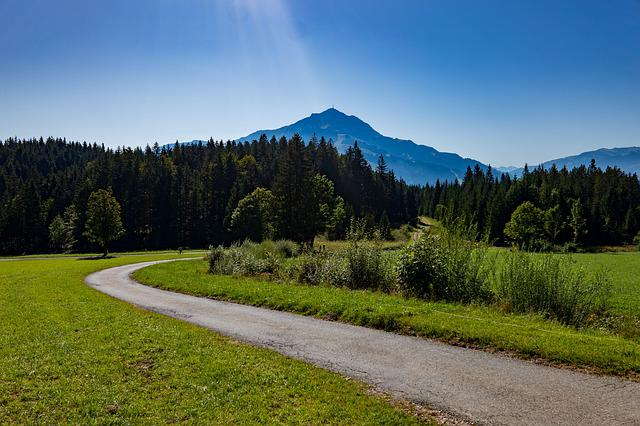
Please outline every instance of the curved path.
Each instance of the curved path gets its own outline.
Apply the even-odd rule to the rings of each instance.
[[[159,262],[147,262],[107,269],[86,277],[87,284],[102,292],[152,311],[180,319],[211,329],[235,339],[271,349],[368,383],[399,398],[427,405],[473,422],[493,424],[525,425],[538,424],[608,424],[640,424],[640,383],[612,377],[602,377],[549,367],[480,351],[451,346],[433,341],[286,313],[170,292],[142,285],[129,278],[132,272]]]

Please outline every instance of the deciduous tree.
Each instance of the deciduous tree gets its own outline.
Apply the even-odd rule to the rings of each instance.
[[[108,247],[109,243],[119,238],[124,234],[124,230],[121,219],[121,207],[115,197],[110,187],[108,190],[102,189],[92,192],[89,198],[87,208],[87,217],[85,235],[89,241],[99,245],[103,252],[105,258],[108,254]]]

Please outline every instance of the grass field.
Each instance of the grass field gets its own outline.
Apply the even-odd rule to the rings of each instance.
[[[83,277],[96,270],[134,262],[177,257],[175,253],[95,260],[57,259],[0,262],[0,424],[42,423],[47,424],[69,423],[148,424],[183,422],[226,424],[282,423],[301,424],[407,424],[418,420],[380,398],[369,395],[365,386],[334,374],[265,350],[234,342],[209,331],[175,320],[141,310],[106,296],[84,285]],[[189,262],[190,272],[199,262]]]
[[[640,372],[640,337],[624,338],[604,329],[577,330],[544,319],[536,315],[521,315],[505,314],[494,308],[483,306],[469,306],[439,302],[429,302],[392,295],[367,291],[354,291],[342,288],[309,286],[292,283],[280,283],[252,278],[211,275],[207,273],[207,263],[202,261],[158,265],[138,271],[135,277],[147,284],[176,291],[272,308],[410,334],[440,339],[451,343],[509,351],[526,358],[540,358],[558,363],[590,368],[602,372],[636,377]],[[575,255],[575,260],[589,268],[605,267],[610,270],[614,283],[613,311],[627,316],[640,317],[640,253],[619,254]]]
[[[322,238],[316,238],[314,242],[314,247],[319,250],[336,251],[343,249],[349,245],[349,241],[339,240],[335,240],[333,241]],[[396,250],[406,245],[406,241],[399,241],[384,241],[380,244],[384,250]]]
[[[615,313],[632,316],[640,318],[640,252],[620,252],[618,253],[578,254],[572,255],[573,259],[579,264],[590,270],[595,271],[602,269],[606,270],[611,276],[613,289],[611,300],[611,309]]]

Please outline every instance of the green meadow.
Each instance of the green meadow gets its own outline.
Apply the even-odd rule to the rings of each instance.
[[[40,423],[45,424],[71,423],[142,424],[175,423],[244,424],[267,423],[318,424],[405,424],[419,421],[383,398],[372,396],[365,386],[329,372],[269,351],[238,343],[207,330],[176,320],[147,312],[102,294],[84,285],[83,278],[93,271],[123,264],[178,257],[175,253],[168,253],[89,260],[65,258],[0,262],[0,424]],[[185,263],[190,272],[202,262]]]
[[[630,316],[640,319],[640,252],[619,252],[617,253],[575,254],[573,256],[577,263],[582,265],[589,269],[596,271],[602,269],[608,272],[612,281],[611,309],[615,313]]]

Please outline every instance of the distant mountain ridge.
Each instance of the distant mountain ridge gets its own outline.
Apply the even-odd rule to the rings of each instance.
[[[237,140],[238,142],[251,141],[259,138],[263,134],[270,138],[274,136],[278,138],[284,136],[288,138],[297,133],[307,142],[315,135],[318,139],[323,136],[328,140],[331,139],[339,152],[343,153],[357,141],[366,159],[372,164],[376,164],[379,156],[383,155],[389,168],[399,177],[411,184],[419,184],[434,183],[438,180],[451,182],[457,179],[462,179],[468,166],[473,168],[477,164],[484,170],[487,166],[476,160],[462,157],[454,153],[441,152],[431,147],[417,144],[410,140],[397,139],[382,135],[365,122],[353,115],[347,115],[334,108],[330,108],[322,112],[313,114],[290,125],[270,130],[259,130]]]
[[[582,165],[589,166],[593,158],[598,168],[605,169],[610,166],[619,168],[626,173],[636,173],[640,176],[640,147],[625,147],[623,148],[603,148],[592,151],[585,152],[575,155],[547,161],[541,164],[546,169],[551,168],[554,164],[560,169],[566,166],[569,170]],[[509,174],[519,175],[523,172],[524,168],[517,168],[519,169],[509,171]]]
[[[343,153],[357,141],[366,159],[374,166],[377,162],[379,155],[383,155],[389,168],[400,178],[411,184],[434,184],[436,180],[453,182],[457,179],[462,180],[467,168],[474,168],[476,164],[486,171],[487,166],[479,161],[453,153],[441,152],[429,146],[416,144],[412,141],[385,136],[376,131],[372,126],[355,116],[346,114],[334,108],[330,108],[320,113],[315,113],[292,124],[270,130],[259,130],[235,140],[239,142],[258,140],[263,133],[269,138],[273,136],[290,138],[297,133],[307,142],[314,136],[331,140],[339,152]],[[567,157],[547,161],[541,164],[545,168],[550,168],[554,163],[559,169],[565,166],[569,169],[583,165],[588,166],[594,158],[597,166],[603,169],[609,166],[615,166],[628,173],[640,173],[640,147],[627,147],[625,148],[604,148]],[[497,172],[518,176],[522,174],[524,167],[494,167]],[[193,140],[184,144],[195,144],[207,141]],[[174,145],[165,145],[170,148]]]

